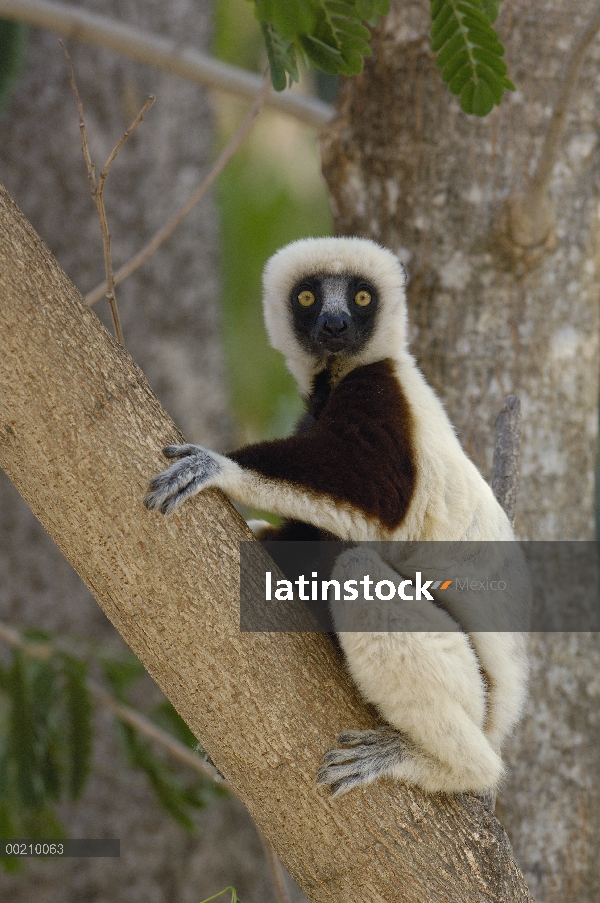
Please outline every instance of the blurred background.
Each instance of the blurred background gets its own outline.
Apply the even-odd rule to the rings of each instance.
[[[267,110],[219,181],[216,192],[221,231],[223,322],[231,405],[240,442],[256,441],[259,437],[284,435],[292,429],[302,407],[294,383],[283,364],[281,356],[268,347],[261,311],[261,273],[265,260],[281,246],[297,238],[332,234],[332,223],[325,185],[321,174],[316,132],[299,122]],[[263,72],[267,65],[264,41],[251,4],[244,0],[216,0],[214,51],[218,58],[252,71]],[[215,108],[218,137],[221,143],[230,138],[246,108],[231,98],[220,98]],[[336,79],[312,70],[302,73],[300,89],[332,102],[336,92]]]

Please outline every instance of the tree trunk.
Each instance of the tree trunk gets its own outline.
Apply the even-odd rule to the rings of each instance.
[[[322,753],[345,726],[366,727],[375,723],[323,635],[239,633],[239,541],[250,535],[242,520],[217,492],[209,491],[169,520],[146,512],[140,504],[150,476],[161,466],[160,448],[181,438],[127,353],[103,329],[4,190],[0,194],[0,462],[121,633],[192,728],[303,889],[313,901],[355,901],[359,903],[464,903],[465,899],[503,903],[531,900],[500,826],[479,799],[465,795],[427,797],[408,787],[381,782],[365,793],[355,792],[335,801],[314,781]]]
[[[60,804],[60,816],[70,837],[121,837],[121,859],[68,859],[52,863],[30,860],[21,875],[8,875],[0,867],[0,899],[20,903],[78,903],[87,898],[115,903],[146,903],[150,900],[195,903],[233,882],[244,900],[275,901],[259,837],[250,818],[236,798],[216,801],[198,814],[199,836],[189,836],[160,806],[144,774],[127,767],[110,714],[96,711],[93,770],[82,800]],[[82,97],[92,155],[100,167],[150,92],[157,96],[152,110],[119,153],[106,184],[107,212],[117,266],[143,244],[203,178],[214,154],[211,110],[203,88],[119,57],[114,53],[74,41],[67,42]],[[148,264],[116,289],[127,346],[144,369],[151,385],[187,437],[224,450],[232,444],[219,321],[218,220],[213,197],[208,195]],[[86,292],[104,277],[100,229],[83,162],[75,101],[68,82],[67,67],[56,35],[32,29],[28,39],[26,65],[0,123],[0,177],[77,286]],[[36,519],[5,474],[0,472],[0,618],[18,626],[33,626],[119,648],[114,630],[89,592]],[[210,4],[187,0],[86,0],[85,7],[205,49],[210,43]],[[138,689],[151,707],[162,696],[149,678]],[[106,301],[93,308],[108,323]]]
[[[518,393],[523,404],[523,440],[516,530],[527,539],[590,539],[594,537],[594,474],[598,418],[599,280],[599,202],[597,122],[600,114],[599,40],[592,44],[576,77],[557,160],[545,156],[551,178],[548,192],[539,192],[524,219],[521,201],[537,183],[534,174],[569,59],[597,8],[597,0],[583,0],[574,7],[559,0],[546,0],[533,8],[522,0],[504,0],[497,26],[506,48],[511,77],[519,89],[485,120],[465,116],[442,82],[429,49],[429,4],[423,0],[393,0],[391,13],[374,32],[373,55],[360,76],[343,84],[336,118],[323,136],[323,166],[332,199],[337,233],[369,236],[394,249],[407,266],[412,347],[426,376],[444,400],[463,445],[484,474],[491,474],[493,421],[506,393]],[[532,637],[533,680],[530,706],[509,754],[512,776],[501,797],[501,811],[533,894],[546,903],[571,899],[593,902],[600,898],[597,846],[600,835],[600,725],[589,708],[596,705],[600,637],[580,634],[572,636]]]

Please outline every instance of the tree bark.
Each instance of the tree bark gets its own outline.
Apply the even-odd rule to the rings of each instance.
[[[284,864],[313,901],[378,901],[412,903],[531,900],[501,827],[479,799],[469,796],[427,797],[408,787],[383,783],[334,801],[315,782],[314,775],[323,752],[342,728],[370,726],[375,722],[330,648],[326,635],[239,633],[239,542],[250,534],[234,509],[212,490],[169,520],[146,512],[141,503],[149,477],[163,465],[158,449],[181,438],[129,356],[102,327],[3,189],[0,195],[0,462],[38,517],[97,598],[100,605],[199,738],[274,847]]]
[[[484,120],[465,116],[442,82],[429,48],[429,4],[424,0],[393,0],[391,13],[375,30],[372,55],[360,76],[343,84],[335,119],[323,135],[323,168],[332,198],[336,233],[370,236],[395,250],[407,266],[411,345],[427,378],[444,400],[464,447],[484,474],[491,474],[493,422],[506,394],[515,392],[522,401],[523,425],[520,484],[515,526],[520,537],[531,539],[594,539],[594,474],[598,423],[599,279],[599,202],[597,121],[600,115],[600,39],[593,42],[575,79],[557,160],[551,159],[549,192],[539,194],[528,219],[517,203],[536,182],[533,177],[566,70],[585,28],[597,13],[597,0],[583,0],[574,7],[559,0],[546,0],[533,8],[523,0],[504,0],[497,23],[517,93],[506,93],[501,106]],[[598,692],[594,680],[600,661],[600,637],[581,635],[531,638],[533,669],[532,692],[527,714],[509,753],[511,778],[501,797],[501,812],[534,896],[547,903],[575,898],[581,903],[600,899],[597,847],[600,834],[600,726],[593,710]]]
[[[236,798],[215,800],[195,816],[199,836],[190,836],[162,809],[145,775],[127,766],[112,716],[96,709],[94,723],[94,754],[92,771],[82,800],[61,802],[58,813],[70,837],[121,837],[120,859],[67,859],[51,864],[31,860],[21,874],[6,874],[0,867],[0,898],[16,903],[79,903],[83,898],[116,903],[144,903],[155,899],[193,903],[234,882],[244,902],[276,903],[260,841],[250,817]],[[120,152],[106,184],[107,214],[116,266],[138,250],[204,177],[214,155],[212,116],[207,93],[199,86],[119,56],[112,51],[67,40],[85,113],[92,156],[99,169],[149,93],[157,95],[154,106]],[[233,442],[220,331],[219,223],[214,197],[208,194],[153,259],[116,289],[128,349],[144,370],[153,390],[187,437],[224,450]],[[84,292],[104,278],[100,229],[83,162],[75,101],[69,86],[66,63],[55,34],[32,28],[28,37],[26,64],[0,122],[0,178],[76,286]],[[0,472],[0,618],[18,627],[39,627],[60,636],[83,638],[119,654],[119,637],[89,592],[26,505],[4,473]],[[184,0],[85,0],[85,9],[140,27],[183,45],[207,49],[211,39],[211,3]],[[151,709],[163,696],[148,677],[134,687],[141,704]],[[111,327],[105,300],[93,309]],[[70,6],[76,14],[83,4]]]

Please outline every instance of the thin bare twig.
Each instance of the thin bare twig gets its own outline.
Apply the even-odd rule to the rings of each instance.
[[[149,95],[144,105],[130,126],[123,134],[111,153],[100,175],[98,183],[98,192],[101,193],[110,169],[119,151],[134,130],[141,122],[146,112],[155,100],[155,95]]]
[[[492,491],[513,525],[514,521],[518,488],[519,466],[521,439],[521,405],[519,397],[515,395],[508,395],[505,400],[504,405],[496,418],[496,431],[493,464]]]
[[[291,903],[291,899],[285,881],[283,868],[274,850],[257,826],[257,831],[259,835],[263,848],[271,876],[272,881],[278,903]]]
[[[202,198],[233,156],[244,140],[265,103],[270,91],[269,75],[265,75],[261,90],[240,126],[221,153],[205,178],[191,196],[174,215],[152,238],[146,245],[114,274],[114,284],[118,285],[149,259],[174,231]],[[91,306],[104,296],[108,287],[107,280],[86,294],[85,299],[86,303]]]
[[[53,31],[67,38],[109,48],[116,52],[160,70],[172,73],[210,89],[225,92],[244,100],[252,99],[260,88],[260,76],[217,60],[191,47],[184,47],[173,39],[148,33],[134,26],[92,12],[79,6],[48,0],[0,0],[0,17],[24,22]],[[292,116],[312,128],[321,129],[333,116],[333,107],[319,100],[293,91],[270,92],[266,105],[279,112]]]
[[[106,277],[105,288],[102,294],[106,296],[110,306],[117,341],[124,346],[124,339],[115,294],[115,282],[112,265],[111,246],[111,239],[107,220],[103,194],[104,187],[110,168],[120,149],[133,131],[142,120],[145,113],[155,100],[154,96],[150,96],[131,125],[122,136],[110,155],[97,181],[94,166],[89,149],[83,112],[83,107],[76,83],[71,59],[62,41],[59,41],[67,62],[71,87],[76,101],[78,111],[83,153],[86,165],[93,198],[97,208],[103,241],[104,260]]]

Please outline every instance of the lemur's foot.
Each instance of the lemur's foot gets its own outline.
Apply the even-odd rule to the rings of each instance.
[[[389,775],[402,760],[406,753],[406,744],[401,733],[388,725],[371,730],[349,730],[338,736],[338,742],[346,747],[328,751],[323,757],[323,763],[317,773],[317,783],[329,785],[334,796],[343,794],[355,787],[369,784],[381,777]]]

